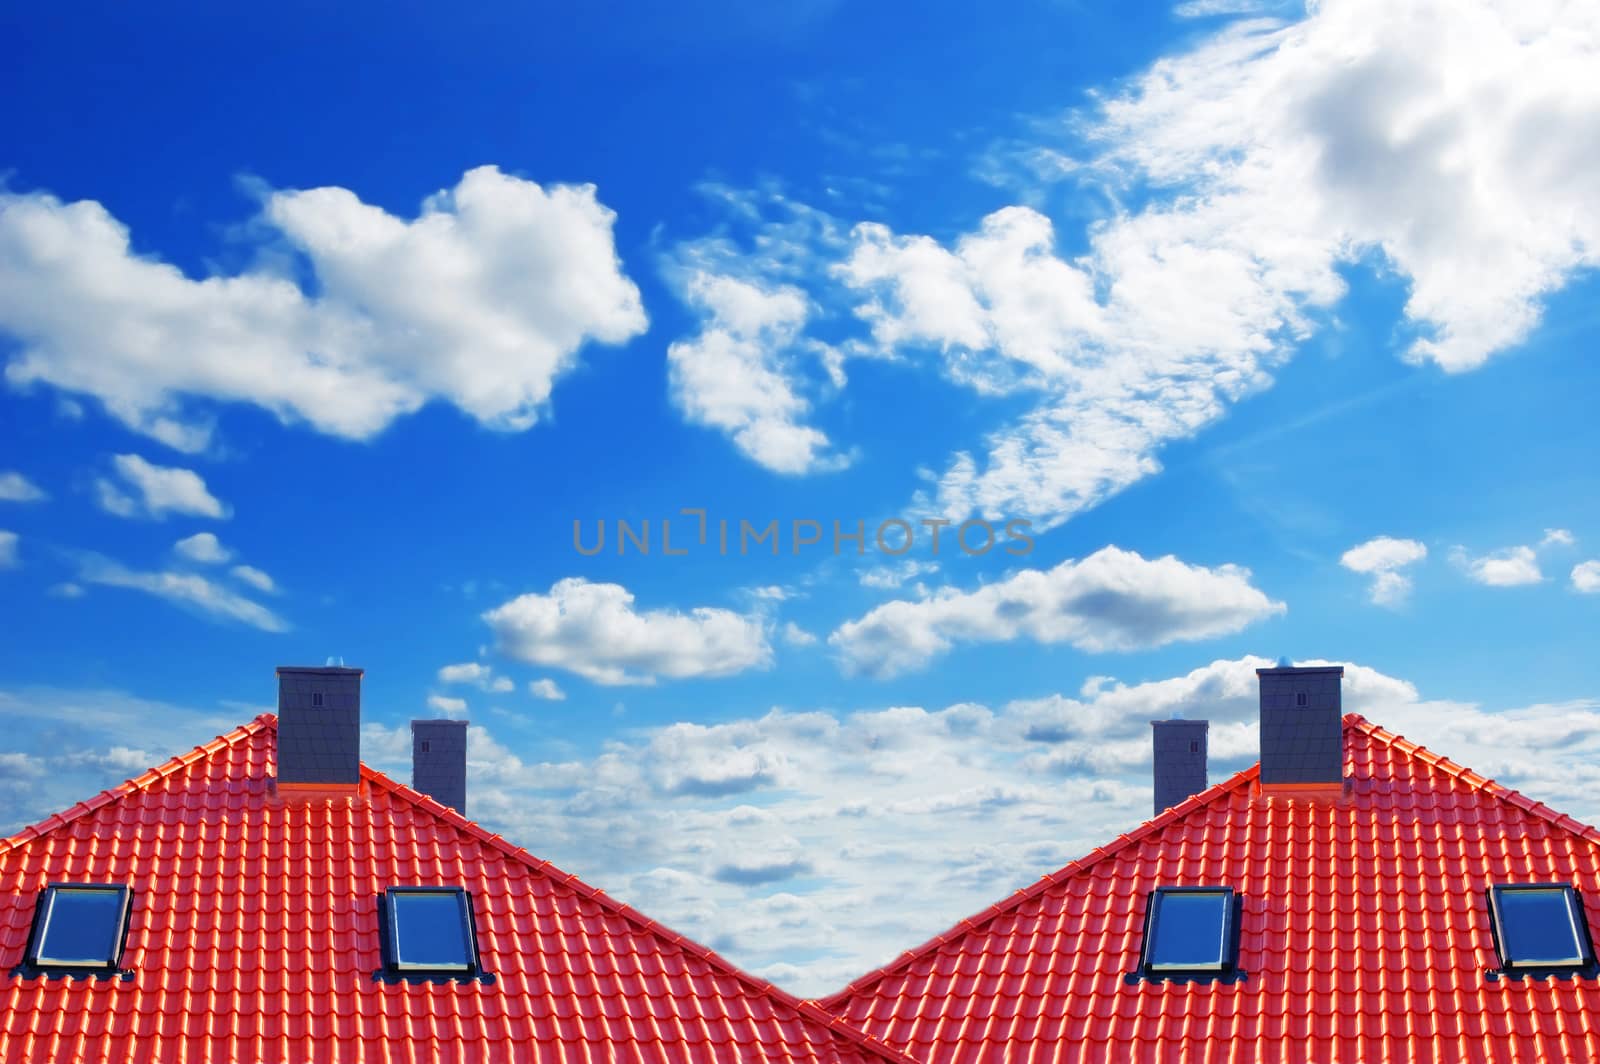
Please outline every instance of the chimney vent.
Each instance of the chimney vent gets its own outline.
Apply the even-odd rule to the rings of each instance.
[[[413,789],[430,797],[462,814],[466,815],[466,743],[468,722],[463,720],[428,719],[412,721],[413,749]]]
[[[1343,780],[1341,666],[1291,667],[1281,666],[1256,670],[1260,685],[1260,781],[1262,785],[1340,784]]]
[[[1154,814],[1160,813],[1207,788],[1207,746],[1208,720],[1173,720],[1152,721],[1153,739]]]
[[[276,671],[279,684],[278,704],[277,781],[283,784],[357,785],[360,777],[360,688],[363,669],[338,667],[279,667]]]

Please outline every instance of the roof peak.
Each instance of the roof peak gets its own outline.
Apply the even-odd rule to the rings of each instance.
[[[1192,796],[1055,871],[1049,873],[910,950],[904,951],[886,964],[862,976],[832,994],[816,999],[818,1005],[830,1011],[951,941],[979,931],[993,921],[1061,883],[1088,872],[1092,867],[1223,797],[1246,788],[1259,777],[1260,761]],[[1425,764],[1429,770],[1441,772],[1491,796],[1510,803],[1600,847],[1600,830],[1575,820],[1370,721],[1358,713],[1344,713],[1341,719],[1342,734],[1358,733]]]
[[[361,779],[457,830],[482,845],[490,848],[632,924],[638,930],[686,953],[742,984],[748,992],[768,996],[799,1014],[893,1064],[918,1064],[915,1060],[821,1008],[737,966],[713,950],[655,920],[461,814],[363,762],[360,769]],[[108,805],[148,789],[152,785],[246,740],[277,735],[277,715],[264,712],[247,722],[61,812],[52,815],[0,841],[0,854],[36,841]]]

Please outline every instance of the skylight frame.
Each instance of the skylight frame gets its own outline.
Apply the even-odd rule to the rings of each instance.
[[[459,886],[390,886],[381,897],[383,932],[384,970],[393,976],[474,979],[483,974],[477,935],[472,893]],[[456,900],[460,919],[460,927],[469,956],[465,965],[406,962],[401,947],[401,921],[396,900],[409,895],[451,896]]]
[[[1493,941],[1503,972],[1507,974],[1593,972],[1597,969],[1596,957],[1581,892],[1570,882],[1543,882],[1539,883],[1497,883],[1486,890]],[[1506,925],[1501,903],[1505,894],[1559,892],[1565,903],[1569,925],[1577,952],[1568,958],[1554,960],[1541,958],[1518,960],[1506,941]]]
[[[1239,929],[1242,898],[1230,885],[1200,885],[1196,886],[1163,886],[1154,888],[1147,897],[1139,970],[1142,978],[1158,980],[1171,978],[1188,980],[1227,979],[1238,974]],[[1163,964],[1152,958],[1164,898],[1184,895],[1220,895],[1222,916],[1218,939],[1217,961],[1213,964]]]
[[[86,975],[119,973],[131,921],[133,891],[125,884],[71,882],[48,883],[39,893],[24,957],[24,968],[43,974]],[[110,952],[102,961],[52,957],[48,951],[51,921],[58,916],[57,904],[66,893],[115,894],[118,898],[116,923],[109,936]]]

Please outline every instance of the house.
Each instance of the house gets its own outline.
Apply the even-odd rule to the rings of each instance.
[[[431,797],[360,764],[360,669],[279,669],[279,714],[264,716],[0,842],[0,1061],[33,1064],[94,1061],[235,1064],[435,1064],[531,1061],[568,1064],[766,1061],[817,1064],[907,1064],[907,1060],[814,1006],[789,995],[466,819],[465,723],[420,721],[413,729],[415,780]]]
[[[1381,1062],[1539,1062],[1600,1060],[1600,989],[1593,945],[1600,922],[1600,833],[1355,715],[1341,714],[1342,668],[1261,669],[1261,762],[1214,786],[1204,787],[1204,722],[1163,722],[1155,728],[1157,793],[1178,796],[1152,820],[994,905],[820,1002],[824,1008],[925,1064],[1076,1062],[1370,1064]],[[1202,758],[1197,793],[1190,793],[1196,754]]]

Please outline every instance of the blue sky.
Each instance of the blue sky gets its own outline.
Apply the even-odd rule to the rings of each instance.
[[[0,604],[0,705],[13,740],[0,755],[0,823],[14,829],[271,707],[274,665],[342,660],[365,668],[366,759],[406,779],[405,721],[438,712],[472,719],[473,814],[524,844],[798,991],[828,990],[1147,815],[1147,720],[1177,712],[1214,718],[1213,777],[1253,760],[1251,669],[1268,658],[1349,662],[1348,702],[1374,718],[1591,821],[1600,747],[1600,505],[1594,466],[1597,213],[1593,13],[1559,5],[1325,3],[1307,11],[1233,0],[1181,5],[1021,3],[999,20],[965,4],[695,3],[657,14],[619,3],[451,11],[350,6],[248,14],[75,5],[0,12],[0,175]],[[737,551],[739,522],[780,524],[780,554]],[[989,521],[997,547],[968,555],[948,538],[963,521]],[[617,521],[651,522],[653,551],[617,553]],[[873,530],[900,520],[917,535],[899,557],[872,548]],[[817,521],[822,542],[794,548],[795,522]],[[833,523],[868,540],[833,551]],[[951,521],[935,555],[924,520]]]

